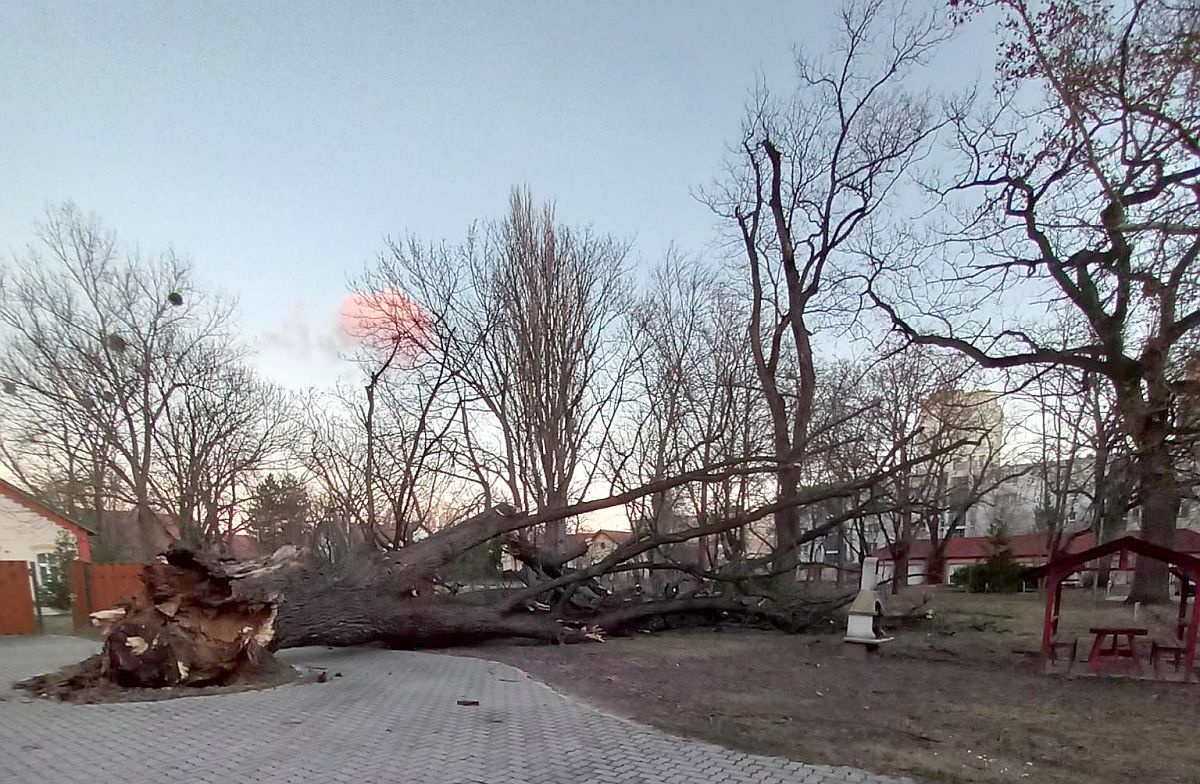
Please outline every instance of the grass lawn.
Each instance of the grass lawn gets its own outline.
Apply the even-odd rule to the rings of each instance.
[[[1200,687],[1108,678],[1067,678],[1042,674],[1037,656],[1044,604],[1038,595],[970,595],[935,589],[911,589],[895,603],[912,607],[927,596],[935,618],[898,631],[896,640],[866,662],[848,655],[839,635],[789,635],[733,629],[671,632],[611,640],[603,645],[547,646],[503,645],[466,649],[456,652],[511,663],[556,688],[610,711],[668,730],[742,750],[784,756],[805,762],[847,765],[934,782],[1171,782],[1194,784],[1200,780]],[[1133,610],[1077,590],[1067,592],[1061,634],[1080,637],[1081,655],[1087,650],[1089,625],[1130,625]],[[1137,625],[1168,628],[1173,609],[1143,612]]]

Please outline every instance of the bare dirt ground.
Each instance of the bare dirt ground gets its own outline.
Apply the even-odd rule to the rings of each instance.
[[[967,595],[938,590],[929,592],[934,618],[898,631],[896,640],[867,662],[851,657],[837,635],[787,635],[734,629],[672,632],[613,640],[601,645],[547,646],[500,645],[453,652],[513,664],[560,690],[612,712],[674,732],[742,750],[788,757],[805,762],[855,766],[881,773],[907,775],[924,782],[1146,782],[1192,784],[1200,780],[1200,687],[1109,678],[1068,678],[1043,674],[1036,656],[1044,604],[1039,595]],[[1078,590],[1066,595],[1062,634],[1079,637],[1082,651],[1087,651],[1089,625],[1130,625],[1133,611]],[[1143,612],[1136,625],[1165,628],[1171,610]],[[896,602],[909,607],[920,602],[926,591],[916,588]]]
[[[144,702],[268,689],[287,684],[325,681],[323,674],[315,671],[301,670],[271,657],[254,666],[240,671],[234,680],[219,685],[148,688],[119,686],[101,675],[101,655],[95,655],[79,663],[68,665],[53,672],[40,675],[18,682],[14,686],[40,697],[85,704],[128,702]]]

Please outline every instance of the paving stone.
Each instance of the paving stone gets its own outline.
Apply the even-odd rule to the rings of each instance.
[[[118,780],[126,784],[262,781],[300,784],[351,783],[473,784],[691,782],[728,782],[735,784],[832,784],[851,781],[866,784],[899,784],[910,780],[884,777],[849,768],[835,768],[734,752],[707,743],[675,737],[601,712],[559,694],[505,665],[467,658],[369,649],[300,648],[282,653],[284,659],[300,666],[321,667],[344,674],[323,684],[290,685],[262,691],[118,705],[72,705],[32,699],[9,688],[10,682],[84,658],[98,648],[94,642],[68,637],[0,638],[0,780],[7,784],[100,784]],[[458,699],[479,700],[479,706],[458,706]]]

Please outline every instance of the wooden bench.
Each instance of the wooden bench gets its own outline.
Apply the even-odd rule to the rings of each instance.
[[[1174,672],[1178,672],[1186,652],[1186,647],[1180,644],[1163,644],[1155,640],[1151,640],[1151,646],[1150,661],[1155,674],[1159,674],[1160,666],[1160,659],[1169,658]]]

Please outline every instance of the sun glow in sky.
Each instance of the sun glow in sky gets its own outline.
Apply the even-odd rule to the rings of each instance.
[[[350,295],[342,302],[339,311],[341,329],[352,340],[377,351],[389,351],[394,347],[407,356],[414,356],[420,353],[429,342],[431,325],[428,317],[402,292],[396,289],[387,289],[374,292],[357,292]]]

